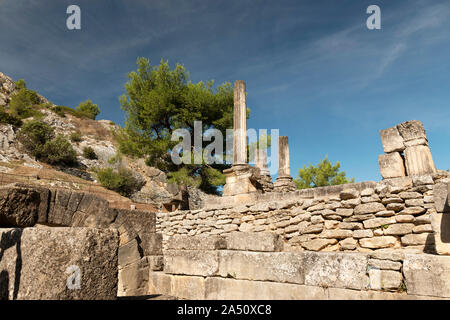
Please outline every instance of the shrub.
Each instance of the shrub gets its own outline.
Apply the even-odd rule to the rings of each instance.
[[[26,83],[24,79],[19,79],[15,84],[17,90],[18,90],[26,88]]]
[[[55,164],[72,166],[77,163],[76,153],[71,144],[63,135],[58,135],[56,138],[46,142],[42,149],[41,156],[40,155],[41,160],[50,164],[55,165]]]
[[[9,124],[10,124],[16,127],[20,127],[22,124],[22,120],[15,116],[11,115],[8,113],[2,110],[0,110],[0,123]]]
[[[41,114],[39,111],[34,109],[33,107],[40,104],[40,99],[36,92],[25,88],[22,88],[12,96],[9,106],[12,114],[22,119],[34,116]]]
[[[78,142],[82,141],[82,139],[81,132],[77,131],[70,134],[70,140],[73,142]]]
[[[24,124],[21,129],[18,135],[18,138],[28,153],[37,158],[40,158],[43,147],[47,142],[54,138],[54,131],[52,127],[45,123],[41,121],[36,120],[32,120]]]
[[[81,103],[76,107],[76,111],[77,111],[82,114],[91,119],[95,120],[96,116],[100,113],[100,110],[98,106],[99,105],[93,104],[91,100],[87,100],[87,101]]]
[[[122,167],[115,171],[111,168],[98,169],[97,174],[97,178],[103,187],[115,191],[124,196],[128,197],[138,189],[139,183],[130,170]]]
[[[97,155],[92,147],[88,146],[90,147],[84,147],[83,150],[83,156],[87,159],[94,160],[98,159]]]

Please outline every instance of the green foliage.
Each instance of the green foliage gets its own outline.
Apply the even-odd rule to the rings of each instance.
[[[334,166],[328,159],[328,155],[319,164],[315,166],[309,165],[308,167],[304,166],[303,169],[299,169],[299,177],[293,181],[297,182],[296,183],[298,188],[301,189],[326,186],[343,184],[350,183],[354,183],[354,178],[347,179],[345,172],[339,172],[340,168],[340,164],[338,161]]]
[[[2,110],[0,110],[0,123],[6,124],[10,124],[16,127],[20,127],[22,125],[22,121],[21,119],[6,112]]]
[[[25,87],[23,87],[16,92],[12,97],[9,105],[11,113],[15,116],[23,119],[36,116],[43,115],[36,109],[39,105],[40,101],[39,97],[35,91],[30,90]]]
[[[65,106],[54,106],[49,109],[58,115],[59,117],[64,117],[67,115],[65,114],[70,114],[76,117],[81,118],[90,118],[90,115],[88,115],[82,112],[80,112],[69,107]]]
[[[45,123],[41,121],[37,120],[33,120],[24,124],[21,129],[18,135],[18,138],[27,152],[38,159],[42,157],[43,147],[47,142],[54,138],[54,131],[52,127]]]
[[[98,157],[93,148],[89,146],[83,148],[83,156],[87,159],[91,160],[95,160],[99,158]]]
[[[58,135],[56,138],[46,142],[43,147],[40,159],[45,162],[54,165],[64,165],[71,166],[77,163],[76,153],[71,144],[63,135]]]
[[[97,174],[97,178],[101,185],[107,189],[115,191],[124,196],[129,196],[136,191],[137,187],[139,186],[139,182],[134,177],[131,171],[125,168],[121,167],[116,171],[111,168],[98,169]]]
[[[24,79],[19,79],[15,84],[17,90],[24,89],[26,89],[26,83]]]
[[[193,185],[198,184],[203,191],[217,193],[218,181],[223,182],[221,171],[229,166],[225,165],[184,165],[176,166],[172,163],[169,151],[179,142],[170,141],[174,130],[183,128],[188,130],[191,134],[191,142],[193,143],[193,135],[194,121],[202,121],[204,133],[209,128],[219,129],[225,138],[226,129],[232,127],[233,121],[233,86],[229,83],[225,83],[215,88],[213,81],[193,83],[189,81],[189,74],[182,65],[177,64],[174,70],[170,68],[168,61],[161,60],[159,66],[150,66],[149,60],[140,57],[137,62],[137,71],[128,74],[129,81],[125,84],[126,94],[121,96],[120,100],[122,108],[127,114],[125,128],[115,133],[116,140],[122,153],[134,157],[146,157],[146,163],[170,174],[172,180]],[[203,147],[210,144],[206,142]]]
[[[122,155],[118,150],[115,155],[113,157],[109,158],[107,162],[112,165],[116,164],[121,163],[122,159]]]
[[[82,141],[82,136],[80,131],[77,131],[70,134],[70,140],[73,142],[78,142]]]
[[[72,165],[76,164],[76,153],[69,141],[61,135],[54,137],[54,131],[52,127],[41,121],[36,120],[32,120],[23,125],[18,135],[18,139],[22,144],[26,151],[37,159],[51,164]]]
[[[81,103],[76,107],[76,111],[77,111],[81,114],[85,115],[88,118],[95,120],[96,116],[100,113],[100,110],[98,106],[99,105],[93,104],[91,100],[87,100],[87,101]]]

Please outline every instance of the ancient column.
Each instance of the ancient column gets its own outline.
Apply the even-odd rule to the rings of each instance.
[[[276,181],[274,185],[274,190],[280,192],[287,192],[296,190],[296,185],[293,180],[290,174],[289,152],[288,137],[286,136],[280,136],[278,141],[279,155],[278,159],[279,167],[278,176]]]
[[[234,131],[233,150],[233,165],[241,165],[247,163],[247,139],[246,135],[247,131],[246,120],[246,114],[247,116],[246,107],[245,82],[242,80],[236,80],[234,87],[234,112],[233,127]]]
[[[270,175],[270,173],[268,169],[267,160],[267,154],[266,150],[263,150],[257,149],[255,157],[255,167],[260,169],[260,174],[263,175]]]

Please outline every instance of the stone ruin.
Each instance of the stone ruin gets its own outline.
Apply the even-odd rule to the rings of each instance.
[[[0,188],[0,299],[115,299],[119,296],[140,296],[160,294],[183,299],[444,299],[450,299],[450,173],[435,169],[423,126],[419,121],[410,121],[380,132],[384,153],[379,159],[382,180],[310,189],[296,190],[290,175],[288,137],[279,137],[279,175],[274,184],[267,168],[267,154],[258,151],[254,168],[248,164],[246,146],[245,83],[236,81],[234,125],[235,130],[233,166],[225,171],[226,183],[223,197],[211,197],[204,200],[200,209],[158,213],[110,208],[105,200],[87,193],[14,184]],[[67,284],[77,284],[77,269],[80,273],[80,287],[75,289]]]

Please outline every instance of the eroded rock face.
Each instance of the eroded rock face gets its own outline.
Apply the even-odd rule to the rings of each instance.
[[[95,300],[100,299],[115,299],[117,290],[118,268],[118,254],[119,236],[116,230],[108,229],[72,228],[53,228],[44,227],[40,228],[10,229],[0,229],[0,299],[11,299],[23,300],[46,299],[56,300],[77,299]]]
[[[40,193],[35,190],[27,188],[17,187],[12,188],[6,187],[0,188],[0,227],[30,227],[35,225],[38,220],[39,208],[41,200]]]

